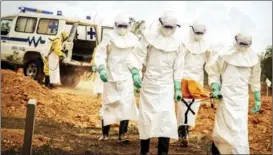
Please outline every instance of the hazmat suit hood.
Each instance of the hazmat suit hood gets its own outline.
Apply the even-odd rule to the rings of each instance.
[[[248,50],[250,47],[252,43],[252,36],[251,36],[244,34],[239,34],[235,36],[233,45],[235,49],[239,52],[243,52]]]
[[[181,43],[181,39],[178,34],[176,29],[181,26],[178,23],[177,17],[175,16],[173,12],[169,11],[165,12],[164,12],[160,18],[159,17],[158,22],[157,29],[152,29],[154,30],[149,29],[145,30],[143,34],[147,42],[156,48],[162,50],[166,52],[176,51],[180,44]]]
[[[135,46],[138,41],[138,39],[134,34],[130,32],[131,27],[130,24],[129,16],[128,16],[125,14],[121,13],[116,16],[114,26],[114,30],[111,31],[103,37],[107,37],[110,41],[112,43],[116,46],[120,48],[127,48]]]
[[[118,35],[124,36],[125,35],[129,32],[131,28],[129,16],[123,13],[120,13],[116,16],[114,26],[114,30],[116,31]]]
[[[190,24],[189,31],[189,37],[188,41],[186,45],[187,50],[193,54],[200,54],[205,52],[209,49],[209,45],[205,39],[206,30],[206,26],[195,21],[191,26]]]
[[[249,35],[239,33],[234,37],[234,41],[232,46],[226,51],[219,53],[222,58],[228,63],[235,66],[247,67],[251,67],[257,64],[259,60],[259,56],[257,54],[252,51],[251,47],[252,41],[252,37]]]

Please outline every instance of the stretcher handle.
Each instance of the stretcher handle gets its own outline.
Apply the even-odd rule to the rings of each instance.
[[[214,108],[214,104],[213,99],[214,99],[212,95],[212,93],[210,94],[211,104],[211,108]],[[222,99],[222,95],[218,95],[218,98],[221,99]]]
[[[218,95],[218,99],[222,99],[222,95]],[[211,100],[212,99],[215,97],[212,96],[212,92],[210,95]]]

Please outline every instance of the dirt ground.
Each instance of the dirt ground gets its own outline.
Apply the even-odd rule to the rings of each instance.
[[[82,81],[75,89],[71,89],[60,87],[54,90],[50,90],[42,86],[29,78],[24,76],[21,71],[16,73],[9,70],[1,70],[1,78],[2,90],[1,99],[2,103],[1,130],[2,136],[1,143],[2,147],[1,154],[20,154],[23,143],[24,130],[26,111],[26,106],[29,99],[34,98],[38,101],[36,114],[35,131],[33,139],[33,155],[64,154],[139,154],[139,144],[137,122],[130,123],[128,132],[131,140],[129,144],[117,144],[118,124],[112,126],[110,134],[111,140],[104,142],[97,141],[101,131],[100,116],[99,118],[100,99],[93,94],[91,81]],[[171,142],[169,154],[210,154],[211,138],[216,108],[211,108],[209,102],[204,102],[201,106],[195,126],[191,131],[190,136],[190,146],[187,148],[181,148],[178,143],[173,140]],[[251,154],[272,154],[272,96],[268,97],[264,96],[265,92],[263,89],[262,106],[260,113],[256,114],[249,113],[249,138]],[[150,154],[157,154],[157,139],[152,139]],[[254,106],[254,98],[250,92],[250,101],[249,110]]]

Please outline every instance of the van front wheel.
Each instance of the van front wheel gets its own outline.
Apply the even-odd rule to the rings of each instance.
[[[42,83],[44,76],[43,70],[43,66],[42,61],[39,61],[39,59],[35,59],[28,61],[24,66],[24,75],[27,76],[28,76],[37,81],[40,83]]]

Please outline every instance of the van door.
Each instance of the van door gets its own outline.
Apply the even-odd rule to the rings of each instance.
[[[49,54],[51,46],[51,42],[50,40],[55,38],[58,37],[61,32],[60,26],[62,25],[61,20],[50,18],[40,18],[38,22],[37,28],[35,36],[38,38],[39,37],[43,38],[43,40],[47,41],[43,44],[39,43],[37,47],[36,46],[36,51],[38,51],[40,52],[42,56],[46,56]]]
[[[69,37],[65,43],[64,41],[63,48],[65,52],[66,50],[67,59],[63,62],[66,63],[67,63],[71,61],[73,48],[74,44],[74,42],[73,42],[77,31],[78,23],[74,23],[73,25],[67,23],[66,26],[65,30],[66,28],[66,30],[70,30]]]
[[[109,33],[110,31],[114,29],[113,27],[103,26],[102,26],[101,30],[102,28],[101,33],[101,40],[100,40],[101,42],[105,34]]]
[[[95,48],[97,45],[96,36],[96,32],[94,27],[88,25],[84,25],[80,23],[77,28],[77,31],[74,39],[74,43],[72,53],[72,60],[82,63],[90,63],[92,59],[92,53],[93,53]]]

